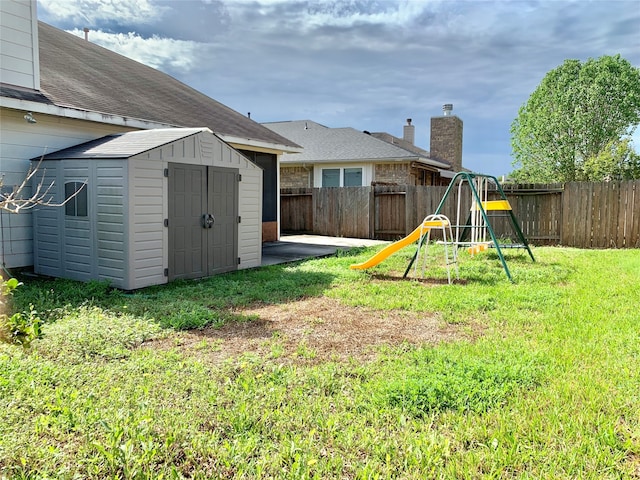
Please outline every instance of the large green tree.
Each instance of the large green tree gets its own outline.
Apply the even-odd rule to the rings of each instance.
[[[511,127],[511,136],[516,180],[530,182],[551,182],[581,180],[589,179],[595,169],[602,176],[618,177],[615,172],[601,171],[607,165],[597,166],[599,159],[608,158],[604,152],[616,154],[612,147],[622,141],[624,137],[631,135],[640,122],[640,70],[619,55],[590,59],[583,63],[578,60],[566,60],[563,64],[547,73],[540,84],[521,108]]]
[[[591,157],[585,161],[583,170],[584,180],[597,181],[616,179],[622,180],[640,179],[640,156],[632,146],[630,137],[609,142],[601,152],[597,156]]]

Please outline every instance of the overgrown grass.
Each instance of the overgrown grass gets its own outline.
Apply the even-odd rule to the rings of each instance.
[[[31,280],[17,290],[13,308],[19,311],[32,304],[44,320],[44,337],[29,348],[0,344],[0,474],[10,478],[607,478],[640,478],[640,251],[584,251],[572,249],[537,248],[536,263],[517,253],[507,258],[516,283],[509,283],[498,261],[489,254],[460,259],[461,283],[443,285],[446,272],[431,265],[437,281],[399,280],[413,251],[400,252],[371,273],[348,270],[348,265],[366,259],[373,249],[356,250],[336,257],[225,275],[197,282],[185,282],[128,293],[111,290],[105,284]],[[150,338],[173,335],[173,329],[196,328],[232,321],[253,321],[238,308],[259,303],[280,303],[320,294],[381,311],[393,309],[440,314],[444,321],[483,331],[475,341],[452,342],[433,347],[389,346],[371,363],[282,364],[275,358],[261,358],[248,353],[218,365],[176,349],[144,348]]]

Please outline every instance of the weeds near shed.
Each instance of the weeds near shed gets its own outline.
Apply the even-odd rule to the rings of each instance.
[[[22,285],[17,279],[13,278],[6,280],[0,278],[0,341],[4,341],[21,345],[27,347],[37,338],[41,336],[41,325],[42,323],[32,303],[28,307],[28,311],[20,311],[9,315],[4,311],[8,308],[7,304],[15,289]]]

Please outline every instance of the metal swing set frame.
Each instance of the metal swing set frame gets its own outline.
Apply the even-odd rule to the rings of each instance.
[[[454,176],[433,215],[426,217],[422,224],[437,219],[442,225],[447,265],[455,263],[457,272],[457,252],[460,247],[466,247],[472,255],[488,248],[495,248],[497,254],[509,280],[514,282],[502,251],[507,248],[517,248],[526,249],[531,259],[535,262],[535,258],[498,180],[494,176],[464,172],[459,172]],[[491,225],[490,216],[497,216],[508,217],[519,243],[512,244],[500,243]],[[455,191],[456,187],[458,193],[456,214],[457,218],[454,227],[455,237],[452,233],[450,221],[441,213],[450,195]],[[425,262],[431,228],[426,228],[424,234],[420,235],[417,248],[402,278],[406,278],[424,246],[425,250]],[[461,203],[463,185],[468,185],[472,193],[472,204],[466,222],[462,225],[461,220],[463,213]],[[499,194],[500,200],[489,200],[489,191]],[[489,190],[489,183],[495,184],[495,190]],[[445,224],[449,229],[448,239],[445,230]],[[448,249],[450,245],[453,247],[451,256]],[[492,211],[492,215],[487,214]]]

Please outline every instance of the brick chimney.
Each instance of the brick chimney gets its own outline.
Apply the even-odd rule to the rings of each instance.
[[[407,123],[408,124],[403,127],[403,138],[404,140],[413,144],[415,143],[415,126],[411,124],[412,120],[411,118],[407,119]]]
[[[438,117],[431,117],[430,148],[430,156],[432,159],[449,161],[454,171],[458,172],[462,170],[462,152],[463,130],[463,123],[461,119],[452,114],[453,104],[445,104],[443,107],[443,115]]]

